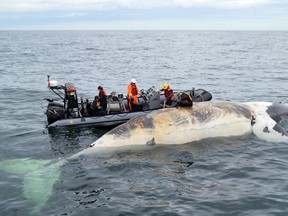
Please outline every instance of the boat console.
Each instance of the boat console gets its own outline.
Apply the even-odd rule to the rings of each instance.
[[[161,106],[160,93],[155,86],[153,86],[149,88],[146,92],[145,96],[147,99],[146,103],[148,107],[147,108],[151,110],[155,109],[159,109]]]

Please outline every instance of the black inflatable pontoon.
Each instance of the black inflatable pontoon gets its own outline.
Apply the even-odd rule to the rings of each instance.
[[[132,118],[142,116],[154,110],[163,108],[163,104],[166,97],[158,91],[155,87],[151,87],[139,97],[139,102],[135,110],[131,112],[128,107],[128,99],[121,94],[111,93],[107,98],[107,110],[91,110],[91,105],[95,102],[81,97],[80,101],[78,101],[77,93],[76,89],[72,83],[66,83],[64,86],[60,85],[55,81],[50,81],[48,75],[48,87],[60,98],[54,99],[43,99],[48,101],[48,105],[45,112],[48,122],[48,128],[67,127],[107,127],[116,126],[127,121]],[[208,92],[202,89],[194,89],[185,91],[184,91],[192,97],[194,102],[208,101],[212,99],[212,95]],[[176,106],[176,101],[170,106],[172,107]],[[61,103],[57,102],[61,99]]]

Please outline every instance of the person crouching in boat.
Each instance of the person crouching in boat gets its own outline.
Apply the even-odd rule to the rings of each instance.
[[[164,83],[163,86],[163,87],[160,91],[160,92],[164,91],[165,99],[163,104],[163,108],[171,106],[173,101],[174,101],[174,92],[172,88],[171,89],[168,83]]]
[[[181,107],[186,107],[193,106],[193,104],[192,97],[187,94],[183,92],[182,93],[178,93],[177,96],[178,100],[177,101],[176,108]]]
[[[99,97],[100,96],[95,96],[94,99],[94,101],[87,104],[87,110],[89,114],[89,116],[101,115],[106,114],[101,111],[103,110],[100,104]]]
[[[94,97],[94,101],[87,104],[87,110],[90,116],[95,116],[104,115],[106,114],[107,102],[107,96],[105,91],[102,86],[98,86],[99,94]]]
[[[141,95],[142,94],[138,89],[136,85],[136,79],[132,78],[134,79],[131,79],[130,85],[128,87],[128,100],[129,110],[131,111],[135,111],[135,106],[138,104],[139,100],[138,95]]]

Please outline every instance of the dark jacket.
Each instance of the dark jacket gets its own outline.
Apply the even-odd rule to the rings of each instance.
[[[185,107],[192,106],[193,104],[192,98],[187,94],[185,93],[181,93],[180,96],[180,98],[178,99],[176,107],[180,107],[178,106]]]
[[[102,90],[99,90],[99,96],[98,94],[99,98],[100,106],[102,106],[104,110],[107,108],[107,97],[106,93],[104,89],[100,89]]]

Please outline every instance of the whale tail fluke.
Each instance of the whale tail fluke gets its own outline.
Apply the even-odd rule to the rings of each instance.
[[[51,164],[51,160],[36,160],[30,159],[24,158],[26,159],[21,159],[9,160],[0,162],[0,169],[10,173],[20,174],[24,174],[23,187],[23,193],[24,197],[35,202],[35,206],[30,213],[35,214],[39,213],[46,203],[52,194],[53,186],[58,179],[60,175],[60,167],[66,162],[63,160],[59,161],[56,163]]]

